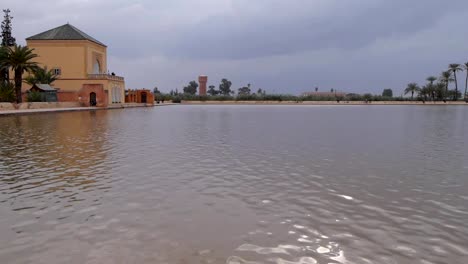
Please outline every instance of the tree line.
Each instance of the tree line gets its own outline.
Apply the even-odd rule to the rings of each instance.
[[[195,81],[190,81],[187,86],[183,87],[182,92],[177,89],[172,90],[168,93],[161,93],[156,86],[153,90],[156,101],[167,101],[180,102],[183,100],[203,101],[210,100],[216,101],[239,100],[276,100],[280,97],[288,96],[290,95],[271,95],[268,98],[266,91],[260,88],[254,93],[251,83],[237,89],[237,96],[235,91],[232,87],[232,82],[225,78],[223,78],[218,86],[210,85],[207,91],[207,95],[197,95],[199,84]],[[269,98],[274,97],[276,98]]]
[[[232,89],[232,82],[225,78],[223,78],[219,85],[217,89],[215,85],[211,85],[208,87],[207,94],[211,96],[232,96],[236,94],[236,91]],[[183,87],[182,92],[177,89],[169,91],[169,95],[175,96],[179,96],[183,95],[190,96],[196,95],[199,87],[199,84],[195,81],[190,81],[188,85]],[[248,95],[255,94],[252,90],[251,83],[247,84],[247,85],[237,89],[237,95]],[[266,92],[260,88],[256,91],[256,94],[265,94]],[[161,93],[156,86],[153,90],[155,94],[161,94]]]
[[[463,64],[453,63],[448,65],[448,69],[442,72],[439,77],[434,76],[430,76],[426,78],[427,83],[425,85],[421,86],[414,82],[408,84],[405,90],[405,94],[410,94],[413,101],[415,94],[418,100],[422,100],[443,101],[451,100],[456,101],[462,98],[468,103],[468,62]],[[458,83],[457,72],[466,72],[465,80],[465,84],[463,96],[459,89]],[[450,83],[454,83],[454,89],[449,89]]]

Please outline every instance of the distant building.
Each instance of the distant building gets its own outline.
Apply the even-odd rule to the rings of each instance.
[[[94,105],[97,106],[106,106],[110,104],[117,104],[124,103],[125,99],[125,82],[123,77],[117,76],[113,73],[109,74],[107,63],[107,46],[101,42],[69,24],[66,24],[30,37],[26,39],[28,47],[34,49],[34,51],[39,57],[35,60],[42,66],[47,66],[48,69],[53,69],[59,78],[51,86],[57,90],[58,101],[70,101],[79,102],[86,106]],[[31,86],[23,83],[23,91],[29,90]]]
[[[139,89],[137,90],[127,90],[125,93],[125,103],[135,103],[154,104],[155,99],[154,94],[148,89]]]
[[[199,76],[199,95],[204,96],[208,95],[207,94],[207,85],[208,77],[203,75],[201,76]]]

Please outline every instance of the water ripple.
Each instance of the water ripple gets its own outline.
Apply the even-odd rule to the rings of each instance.
[[[367,107],[343,108],[339,107],[215,106],[179,106],[175,107],[0,117],[0,261],[8,263],[72,263],[283,263],[287,264],[332,263],[468,263],[467,153],[468,111],[462,107],[419,108],[415,107],[381,107],[368,111]]]

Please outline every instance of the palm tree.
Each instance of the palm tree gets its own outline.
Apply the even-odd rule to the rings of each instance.
[[[458,100],[458,85],[456,73],[457,71],[461,71],[463,70],[460,66],[460,64],[454,63],[449,65],[449,71],[452,71],[454,75],[455,89],[455,91],[454,100]]]
[[[465,86],[464,99],[467,100],[467,96],[468,84],[468,62],[467,62],[463,64],[463,67],[467,73],[466,77]]]
[[[407,87],[404,92],[405,92],[405,95],[409,93],[411,93],[411,100],[413,100],[414,94],[415,93],[420,91],[421,90],[417,83],[409,83]]]
[[[22,76],[24,72],[33,72],[38,66],[37,62],[31,61],[39,56],[37,54],[33,53],[34,49],[31,49],[26,46],[16,45],[8,48],[7,57],[1,64],[0,67],[7,67],[11,68],[14,72],[14,79],[16,95],[16,102],[21,104],[22,100],[21,92],[22,80],[23,82]]]
[[[432,101],[435,101],[436,97],[436,89],[435,85],[427,84],[426,87],[427,94],[429,95]]]
[[[434,83],[437,79],[438,78],[434,76],[430,76],[426,79],[432,86]]]
[[[447,96],[448,92],[448,87],[450,82],[454,81],[454,79],[452,77],[452,71],[450,70],[446,71],[443,71],[440,78],[440,81],[445,84],[445,93]]]
[[[421,88],[419,91],[419,97],[423,99],[425,101],[427,100],[428,96],[433,98],[432,87],[432,85],[431,84],[427,84],[422,87]]]
[[[443,82],[437,82],[434,87],[434,91],[437,96],[437,99],[440,100],[444,100],[446,96],[446,84]]]
[[[6,64],[6,63],[8,56],[8,49],[4,46],[0,46],[0,82],[5,83],[9,81],[8,78],[9,80],[8,74],[9,68]]]
[[[54,70],[48,70],[47,66],[44,67],[36,67],[38,68],[33,71],[33,74],[25,78],[25,82],[30,85],[39,84],[51,84],[58,79],[58,75],[55,74]]]
[[[435,98],[435,94],[434,83],[437,79],[438,78],[434,76],[430,76],[425,79],[429,82],[429,85],[427,87],[427,92],[431,95],[433,102]]]

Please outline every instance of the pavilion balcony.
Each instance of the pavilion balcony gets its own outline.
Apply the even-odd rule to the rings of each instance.
[[[110,74],[88,74],[88,79],[103,80],[123,81],[122,82],[124,81],[124,77],[114,75]]]

